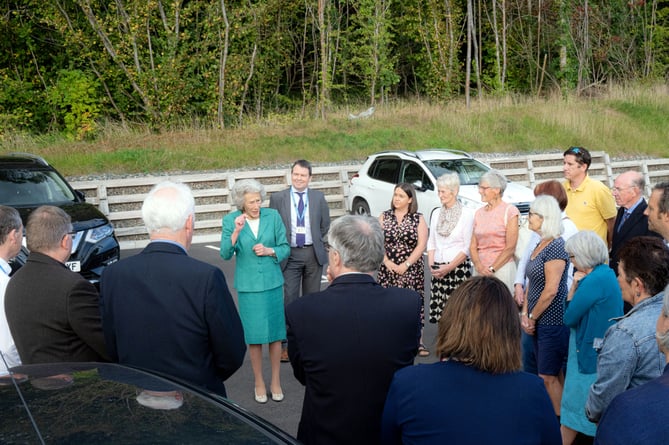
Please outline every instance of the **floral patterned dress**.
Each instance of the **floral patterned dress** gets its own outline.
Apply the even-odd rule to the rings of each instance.
[[[385,249],[387,258],[397,264],[405,263],[418,244],[418,227],[421,215],[420,213],[407,213],[399,224],[393,210],[388,210],[383,213],[383,226],[385,241]],[[401,275],[391,271],[382,263],[376,280],[384,287],[396,287],[412,289],[418,292],[421,297],[421,320],[423,320],[424,302],[424,260],[422,255],[405,273]]]

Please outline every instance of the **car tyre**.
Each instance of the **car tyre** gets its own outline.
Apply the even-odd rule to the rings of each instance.
[[[363,199],[355,199],[352,208],[352,214],[359,215],[364,215],[368,216],[370,215],[370,211],[368,203]]]

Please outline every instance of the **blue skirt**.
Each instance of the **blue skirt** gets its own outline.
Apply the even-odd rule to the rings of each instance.
[[[286,331],[284,307],[283,285],[276,288],[260,292],[238,292],[238,298],[239,312],[244,331],[246,344],[266,344],[286,339]]]
[[[576,338],[576,331],[572,328],[569,343],[569,352],[567,370],[561,402],[561,424],[589,436],[595,436],[596,430],[596,425],[588,420],[585,414],[585,405],[589,394],[590,388],[596,379],[597,373],[587,374],[580,373],[578,369]]]

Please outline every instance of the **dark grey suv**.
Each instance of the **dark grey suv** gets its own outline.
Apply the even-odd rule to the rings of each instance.
[[[52,205],[60,207],[71,216],[74,233],[72,252],[67,264],[70,269],[81,274],[85,278],[97,285],[104,267],[118,260],[120,256],[120,249],[111,223],[96,207],[85,202],[85,198],[82,192],[73,190],[64,178],[42,158],[30,154],[20,153],[13,153],[0,156],[0,204],[11,206],[19,210],[25,226],[28,215],[36,208],[42,205]],[[22,266],[28,254],[25,247],[13,262],[11,267],[15,270]]]

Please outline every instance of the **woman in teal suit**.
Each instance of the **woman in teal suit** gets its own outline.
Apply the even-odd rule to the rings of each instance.
[[[270,388],[272,400],[279,402],[284,398],[280,382],[280,367],[281,341],[286,338],[283,287],[284,280],[280,266],[280,262],[287,258],[290,252],[284,225],[278,212],[269,208],[260,208],[265,198],[265,189],[258,181],[250,179],[237,182],[232,190],[232,198],[238,210],[223,217],[220,256],[227,261],[236,255],[234,286],[238,293],[239,311],[250,356],[255,380],[254,396],[257,403],[266,403],[268,399],[262,372],[262,344],[269,344],[269,353],[272,373]]]

